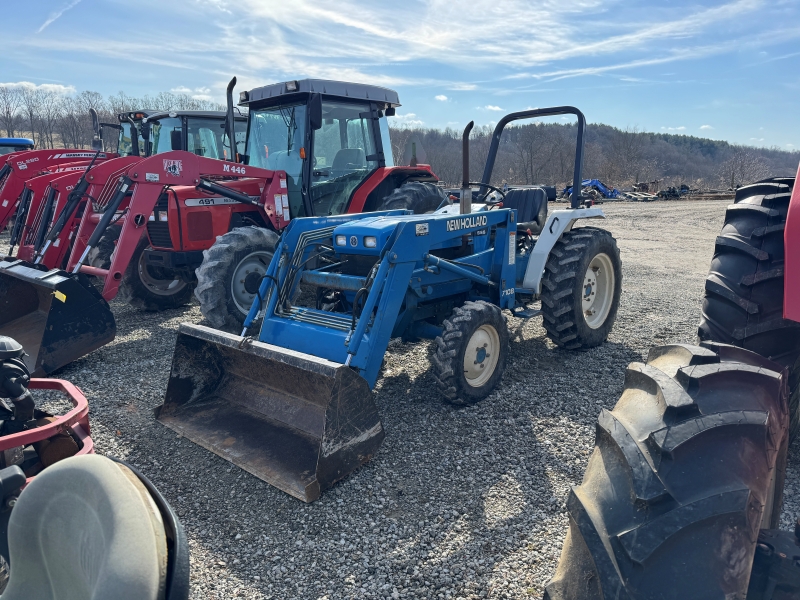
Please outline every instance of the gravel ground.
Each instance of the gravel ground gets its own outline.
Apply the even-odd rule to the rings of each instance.
[[[538,598],[555,569],[568,522],[563,504],[570,486],[579,484],[594,442],[595,419],[601,408],[612,408],[622,390],[625,366],[643,359],[652,345],[695,341],[703,283],[727,202],[606,203],[606,226],[617,238],[624,266],[623,296],[616,325],[606,345],[581,354],[554,349],[537,319],[530,322],[508,319],[512,338],[509,363],[502,385],[490,398],[473,407],[455,409],[439,400],[428,372],[430,344],[392,344],[374,396],[388,436],[375,459],[311,505],[305,505],[155,423],[152,409],[163,400],[178,323],[203,321],[197,306],[160,313],[142,313],[114,301],[119,333],[114,342],[55,374],[79,384],[91,403],[92,434],[99,452],[124,458],[144,471],[178,510],[191,541],[192,598]],[[788,528],[800,511],[800,444],[790,453],[783,527]],[[0,238],[0,249],[6,249],[7,236]]]

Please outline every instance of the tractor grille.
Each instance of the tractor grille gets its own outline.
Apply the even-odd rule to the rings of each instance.
[[[168,222],[164,221],[160,221],[160,213],[166,214],[168,207],[168,197],[165,192],[159,198],[154,209],[155,220],[148,221],[147,226],[148,235],[150,239],[151,246],[155,248],[166,248],[171,249],[174,247],[170,236]]]
[[[152,247],[157,248],[168,248],[172,250],[173,246],[169,231],[169,227],[167,222],[162,222],[150,221],[147,225],[148,236]]]

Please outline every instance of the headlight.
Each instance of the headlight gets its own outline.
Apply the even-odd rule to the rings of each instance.
[[[337,235],[336,238],[336,245],[339,246],[346,246],[347,242],[346,236],[344,235]]]
[[[366,236],[364,239],[364,246],[367,248],[375,248],[377,245],[377,241],[376,237],[370,236]]]

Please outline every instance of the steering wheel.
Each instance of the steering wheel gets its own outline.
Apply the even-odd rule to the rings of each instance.
[[[479,186],[483,188],[489,188],[489,190],[497,192],[501,196],[501,200],[498,202],[486,202],[486,196],[488,196],[488,192],[484,194],[482,202],[493,205],[497,204],[505,199],[506,194],[500,189],[496,187],[491,185],[478,182],[468,182],[470,186],[474,185]]]

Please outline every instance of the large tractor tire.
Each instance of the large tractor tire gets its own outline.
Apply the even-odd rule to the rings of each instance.
[[[557,345],[566,349],[586,349],[597,346],[605,342],[613,326],[618,309],[622,282],[622,271],[620,254],[615,240],[608,231],[591,227],[581,227],[565,233],[553,248],[546,264],[542,281],[542,304],[543,324],[549,338]]]
[[[279,239],[277,234],[269,229],[254,227],[240,227],[218,237],[210,249],[203,251],[204,258],[200,267],[196,269],[197,283],[195,294],[200,303],[201,312],[213,327],[239,333],[273,255]]]
[[[731,346],[706,343],[701,346],[671,345],[652,348],[646,364],[634,363],[628,366],[623,394],[612,411],[603,410],[597,422],[595,447],[581,485],[573,488],[568,497],[569,526],[557,571],[544,593],[548,600],[622,600],[745,599],[759,528],[777,526],[780,515],[787,446],[788,415],[785,384],[776,365],[756,354]]]
[[[186,281],[161,268],[147,265],[145,261],[144,251],[149,247],[149,239],[144,235],[139,242],[123,275],[117,296],[118,299],[138,309],[146,311],[158,311],[185,306],[191,302],[193,288],[193,284]]]
[[[501,380],[505,367],[509,341],[509,335],[505,319],[499,307],[484,301],[469,301],[460,307],[456,307],[450,317],[444,321],[442,334],[436,338],[436,351],[432,358],[434,375],[439,391],[451,404],[468,405],[476,403],[489,395]]]
[[[405,183],[383,199],[375,210],[378,211],[400,209],[412,210],[414,214],[433,213],[448,198],[445,191],[432,183],[411,181]]]
[[[754,351],[790,369],[794,368],[790,384],[800,376],[800,323],[783,319],[784,277],[784,231],[794,178],[776,178],[762,181],[738,189],[734,205],[728,206],[722,231],[716,240],[715,250],[706,282],[698,335],[700,339],[736,345]],[[791,410],[792,420],[791,430],[793,439],[800,429],[800,393],[793,385]]]

